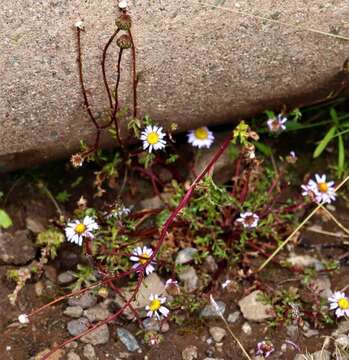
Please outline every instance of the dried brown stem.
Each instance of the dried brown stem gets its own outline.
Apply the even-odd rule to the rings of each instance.
[[[113,104],[111,91],[110,89],[106,75],[106,71],[105,66],[107,53],[108,49],[115,38],[119,31],[119,29],[115,30],[111,37],[110,37],[103,50],[102,61],[101,66],[102,64],[102,68],[103,78],[104,84],[106,89],[109,101],[111,110],[113,110]]]
[[[133,84],[133,116],[136,120],[138,113],[138,106],[137,91],[138,81],[136,69],[136,51],[134,42],[131,30],[128,31],[131,40],[132,46],[132,64]]]
[[[91,108],[89,103],[85,86],[84,81],[82,65],[81,43],[81,29],[77,27],[77,34],[78,54],[78,59],[79,75],[80,83],[84,100],[85,107],[91,119],[97,130],[97,132],[100,128],[93,114],[92,113]]]

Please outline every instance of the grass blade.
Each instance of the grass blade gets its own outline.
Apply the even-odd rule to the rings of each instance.
[[[313,156],[313,158],[316,158],[320,156],[326,147],[332,139],[336,131],[336,127],[334,126],[330,128],[330,129],[318,145],[315,150]]]

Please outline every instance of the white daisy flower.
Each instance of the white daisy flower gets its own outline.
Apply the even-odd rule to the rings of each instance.
[[[152,249],[145,246],[142,248],[143,247],[138,247],[134,249],[131,256],[130,255],[130,260],[135,263],[132,268],[137,268],[147,263],[149,259],[153,254],[153,250]],[[145,271],[146,275],[148,275],[154,271],[155,269],[154,264],[155,266],[155,261],[153,260],[146,266]]]
[[[192,144],[192,146],[200,148],[210,148],[212,144],[214,141],[214,136],[212,132],[206,127],[201,127],[197,129],[189,131],[187,135],[188,139],[188,143]]]
[[[244,228],[249,228],[249,229],[257,227],[259,221],[259,217],[257,214],[250,212],[244,212],[246,213],[241,213],[239,218],[236,221],[242,224]]]
[[[333,181],[326,182],[326,175],[322,175],[316,174],[315,176],[315,180],[309,180],[307,185],[302,185],[303,192],[302,193],[303,196],[309,196],[313,198],[315,197],[316,202],[321,203],[321,202],[326,203],[330,203],[336,200],[336,194],[334,185]]]
[[[166,140],[164,140],[164,139],[166,135],[163,131],[163,127],[148,125],[142,132],[140,138],[143,142],[143,149],[146,150],[147,148],[150,154],[153,150],[160,150],[166,147]]]
[[[29,322],[29,318],[27,314],[20,314],[18,317],[18,321],[22,324],[28,324]]]
[[[268,119],[267,121],[267,125],[269,129],[270,132],[275,133],[282,132],[280,131],[286,130],[286,128],[285,123],[286,123],[288,119],[281,114],[280,113],[277,117],[277,118]]]
[[[92,232],[100,228],[93,218],[89,216],[85,216],[83,220],[75,220],[67,224],[65,231],[66,236],[68,242],[71,242],[81,246],[84,238],[88,237],[92,239],[94,237]]]
[[[340,317],[344,316],[348,317],[349,315],[349,300],[345,293],[340,291],[336,291],[333,295],[328,298],[328,300],[330,304],[330,310],[336,310],[335,313],[336,317]]]
[[[316,183],[312,180],[310,180],[310,186],[316,188],[315,195],[316,193],[316,198],[317,202],[331,203],[331,202],[336,200],[336,194],[333,180],[328,182],[326,180],[326,175],[321,176],[317,174],[315,175]]]
[[[169,309],[162,305],[166,302],[166,297],[159,297],[159,295],[155,294],[156,295],[151,294],[149,298],[150,302],[146,307],[147,313],[147,317],[154,317],[154,316],[159,320],[163,317],[167,317],[169,313]]]

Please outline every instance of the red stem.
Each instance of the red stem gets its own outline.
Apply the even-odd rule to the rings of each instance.
[[[103,78],[104,84],[106,89],[109,101],[111,110],[113,110],[113,105],[112,96],[108,83],[106,75],[105,65],[107,53],[109,47],[118,33],[120,31],[117,28],[106,44],[103,50],[102,61],[101,66],[102,64],[102,68]]]
[[[137,90],[138,82],[136,70],[136,51],[134,42],[131,30],[128,31],[132,45],[132,64],[133,84],[133,116],[135,120],[137,117],[137,108],[138,106],[137,101],[138,103],[137,96]]]

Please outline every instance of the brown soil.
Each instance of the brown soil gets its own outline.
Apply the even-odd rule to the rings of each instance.
[[[70,246],[64,246],[57,260],[50,264],[48,269],[41,279],[38,278],[28,284],[21,292],[15,307],[10,305],[7,296],[14,289],[14,285],[6,279],[6,272],[9,266],[0,266],[0,304],[1,309],[0,328],[1,333],[0,342],[0,360],[25,360],[45,349],[51,348],[69,337],[65,327],[70,318],[62,315],[64,304],[53,307],[39,316],[28,326],[22,327],[15,321],[20,313],[27,312],[44,304],[62,293],[62,289],[53,283],[55,274],[66,269],[71,265],[65,256],[74,248]],[[199,350],[199,360],[209,356],[207,352],[210,346],[206,342],[208,335],[208,327],[215,325],[224,327],[220,320],[210,320],[198,326],[195,321],[184,326],[178,326],[171,324],[169,333],[164,334],[165,341],[158,346],[152,348],[142,344],[142,354],[130,355],[129,359],[143,359],[146,354],[149,360],[178,360],[182,359],[181,351],[190,345],[196,345]],[[47,197],[41,194],[32,186],[24,186],[20,181],[11,192],[6,203],[6,208],[14,221],[15,227],[12,231],[25,228],[25,220],[28,215],[41,219],[42,224],[47,224],[56,215],[54,206]],[[240,316],[240,320],[231,327],[233,332],[237,335],[248,350],[254,349],[257,342],[267,338],[271,339],[278,351],[287,338],[285,329],[282,325],[276,329],[268,328],[266,323],[258,324],[252,323],[252,336],[245,335],[240,329],[244,321]],[[345,253],[345,249],[333,248],[325,249],[323,245],[344,242],[338,238],[320,235],[305,231],[301,235],[302,242],[297,251],[323,259],[332,260]],[[302,290],[301,275],[291,273],[287,270],[270,266],[263,272],[262,277],[270,288],[283,288],[285,281]],[[116,334],[116,324],[110,324],[111,336],[108,345],[94,347],[100,360],[116,359],[120,352],[126,352],[126,348],[118,340]],[[321,349],[324,335],[328,335],[335,327],[320,330],[320,337],[305,338],[300,331],[299,336],[294,342],[301,348],[302,352],[312,352]],[[242,359],[241,352],[235,343],[226,335],[221,352],[216,351],[211,357],[226,359],[237,360]],[[349,284],[349,273],[345,264],[338,273],[330,273],[333,289],[339,289]],[[237,293],[231,294],[224,292],[216,298],[224,301],[227,305],[226,315],[238,309],[237,302],[244,289],[239,289]],[[91,199],[88,189],[91,181],[85,180],[70,200],[69,204],[74,204],[82,192],[84,196]],[[349,225],[347,208],[343,207],[337,210],[336,215],[344,224]],[[324,229],[335,232],[339,230],[330,222],[324,224],[318,216],[314,221],[323,225]],[[38,280],[45,284],[43,296],[38,297],[35,292],[35,284]],[[286,360],[293,359],[297,351],[290,350],[281,357]],[[138,329],[134,325],[119,321],[135,335]],[[13,184],[13,180],[5,179],[9,186]],[[278,359],[280,355],[272,355],[269,359]],[[81,346],[76,351],[82,358]]]

